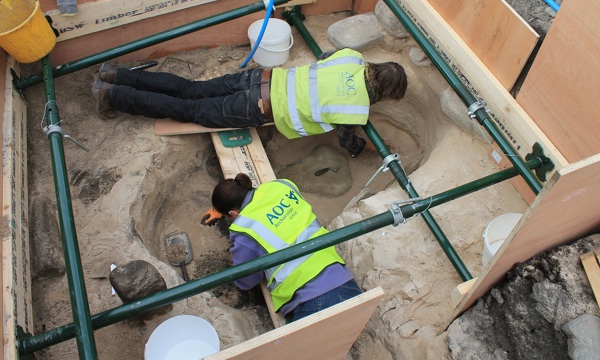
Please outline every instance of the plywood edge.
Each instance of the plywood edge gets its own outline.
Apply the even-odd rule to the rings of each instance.
[[[534,143],[539,143],[549,158],[554,162],[557,170],[569,164],[566,159],[517,102],[476,55],[427,1],[417,0],[406,0],[401,4],[413,18],[421,29],[424,29],[427,37],[434,41],[434,45],[462,74],[477,92],[477,96],[484,99],[495,117],[496,124],[518,153],[523,157],[530,152]]]
[[[206,360],[234,359],[294,359],[298,360],[319,358],[328,359],[342,359],[348,351],[372,315],[384,293],[380,286],[345,301],[289,324],[207,357]],[[314,357],[316,351],[322,356]]]
[[[459,304],[446,324],[446,328],[457,317],[474,304],[476,300],[482,296],[501,280],[515,263],[525,261],[542,252],[578,239],[600,228],[600,215],[597,211],[597,205],[600,201],[600,153],[573,164],[570,164],[555,172],[527,211],[480,275],[475,283]],[[555,215],[560,207],[560,216]]]
[[[239,173],[244,173],[248,175],[256,186],[269,181],[277,179],[271,167],[257,132],[256,128],[250,128],[249,130],[253,141],[248,145],[233,147],[225,147],[222,143],[217,131],[211,131],[211,137],[225,178],[233,178]],[[272,298],[264,280],[260,285],[270,316],[275,327],[277,328],[285,325],[285,319],[278,313],[276,313]]]

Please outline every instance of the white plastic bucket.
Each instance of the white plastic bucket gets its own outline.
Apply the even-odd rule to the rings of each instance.
[[[520,213],[507,213],[497,217],[490,222],[483,233],[484,245],[484,250],[482,254],[482,263],[484,267],[486,266],[516,225],[522,216]]]
[[[144,357],[145,360],[185,360],[192,359],[196,360],[215,353],[219,351],[220,345],[218,335],[213,326],[207,321],[199,317],[191,315],[178,315],[163,322],[155,329],[146,343]]]
[[[293,44],[293,38],[291,35],[291,28],[288,23],[279,19],[272,18],[269,19],[262,38],[252,58],[257,63],[266,67],[272,67],[284,64],[289,59],[289,51]],[[248,35],[251,44],[251,48],[253,48],[259,36],[264,20],[257,20],[248,27]]]

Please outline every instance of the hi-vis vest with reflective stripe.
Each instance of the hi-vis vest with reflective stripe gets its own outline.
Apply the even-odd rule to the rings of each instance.
[[[363,57],[359,52],[349,49],[343,49],[335,53],[326,59],[315,62],[305,66],[295,67],[289,69],[273,68],[272,75],[270,93],[275,125],[280,132],[289,139],[328,132],[333,129],[332,124],[365,125],[368,119],[370,103],[366,87],[364,74],[365,64]]]
[[[312,211],[311,205],[302,198],[295,185],[290,180],[277,180],[260,185],[255,192],[253,198],[242,210],[238,216],[230,226],[230,231],[243,233],[254,239],[269,254],[326,233],[326,229],[321,225]],[[337,253],[334,247],[330,247],[274,267],[264,271],[271,294],[276,312],[286,303],[291,300],[295,292],[316,277],[328,266],[335,263],[345,264],[343,260]]]

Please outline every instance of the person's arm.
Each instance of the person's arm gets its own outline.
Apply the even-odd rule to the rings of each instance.
[[[232,233],[231,238],[233,245],[229,251],[232,257],[234,265],[236,265],[253,260],[256,258],[265,254],[264,250],[253,240],[247,237],[246,235],[238,233]],[[243,290],[250,290],[261,282],[264,278],[264,272],[260,272],[234,281],[236,286]]]
[[[339,145],[348,151],[353,158],[357,156],[361,153],[364,148],[366,144],[366,140],[360,137],[355,135],[356,128],[360,125],[349,125],[337,124],[336,129],[338,136]]]

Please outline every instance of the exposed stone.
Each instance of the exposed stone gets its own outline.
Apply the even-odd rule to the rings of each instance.
[[[453,322],[448,330],[448,344],[454,359],[470,358],[477,359],[489,358],[530,359],[566,359],[569,355],[573,359],[598,359],[600,340],[600,321],[597,317],[600,313],[578,256],[600,246],[600,235],[594,235],[540,254],[521,264],[517,264],[510,270],[504,283],[499,284],[488,294],[478,300],[477,305],[467,311]],[[488,357],[480,354],[495,354]],[[502,303],[497,300],[501,297]]]
[[[109,277],[110,283],[121,300],[126,304],[167,289],[165,281],[156,268],[151,264],[142,260],[134,260],[123,265],[117,266],[111,273]],[[156,316],[168,313],[172,309],[172,305],[168,305],[141,315],[141,319],[149,320]]]
[[[56,218],[55,205],[50,205],[47,199],[40,197],[34,197],[31,202],[30,234],[31,246],[32,279],[45,278],[61,277],[66,271],[61,239],[58,223]]]
[[[597,317],[590,314],[585,314],[565,324],[562,328],[568,337],[568,353],[572,360],[589,360],[598,359],[600,356],[600,318]]]
[[[328,37],[333,44],[339,49],[344,48],[350,48],[359,51],[365,50],[377,44],[382,39],[383,35],[382,30],[376,16],[372,13],[367,13],[346,18],[335,23],[328,28]]]
[[[485,140],[483,133],[478,124],[474,120],[469,117],[467,108],[458,96],[451,88],[447,88],[440,93],[440,102],[441,108],[445,115],[453,121],[457,125],[467,132],[470,135],[477,138]]]
[[[409,57],[414,64],[419,67],[427,67],[431,65],[432,63],[428,56],[425,53],[421,48],[417,47],[411,47],[409,51]]]
[[[379,0],[375,7],[375,11],[374,12],[383,30],[387,32],[391,35],[398,38],[407,38],[410,36],[408,32],[389,8],[382,0]]]

